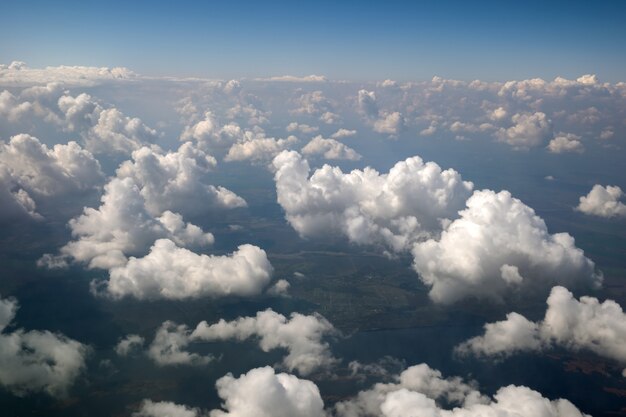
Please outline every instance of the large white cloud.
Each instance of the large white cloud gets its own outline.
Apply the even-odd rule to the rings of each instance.
[[[523,386],[510,385],[499,389],[492,399],[480,394],[474,383],[466,383],[460,378],[443,378],[440,372],[422,364],[409,368],[400,374],[395,382],[386,384],[378,383],[368,390],[362,391],[354,398],[337,403],[334,410],[337,417],[399,417],[418,416],[441,417],[578,417],[585,416],[568,400],[560,399],[552,401],[544,397],[539,393]],[[453,409],[446,409],[440,404],[444,401],[453,405]]]
[[[5,171],[16,185],[30,193],[46,196],[51,196],[92,189],[102,184],[104,177],[98,162],[89,151],[83,149],[75,142],[71,141],[66,144],[56,144],[51,149],[34,137],[26,134],[20,134],[12,137],[8,143],[0,142],[0,169]]]
[[[43,331],[17,329],[12,331],[7,331],[7,327],[11,324],[18,308],[17,300],[11,299],[0,299],[0,385],[17,395],[25,395],[31,392],[44,392],[52,396],[64,396],[85,367],[85,360],[90,348],[61,334]]]
[[[452,222],[443,232],[439,240],[432,239],[416,243],[413,248],[414,266],[422,281],[431,287],[429,295],[435,302],[450,303],[466,297],[501,299],[508,293],[518,291],[529,293],[545,291],[557,284],[582,287],[599,286],[603,278],[594,269],[594,263],[584,256],[583,251],[575,246],[573,237],[566,233],[550,234],[543,220],[529,207],[506,191],[496,193],[489,190],[475,192],[467,201],[467,208],[460,212],[460,218]]]
[[[223,187],[208,184],[209,174],[216,164],[215,158],[199,149],[190,142],[186,142],[175,151],[164,152],[157,148],[151,148],[143,147],[132,153],[132,159],[121,164],[117,172],[117,178],[132,178],[135,184],[140,188],[140,192],[144,199],[146,208],[151,214],[157,215],[166,210],[171,210],[186,215],[194,215],[208,212],[217,208],[234,208],[246,206],[246,202],[240,197],[231,191]]]
[[[322,339],[328,335],[334,335],[336,331],[330,322],[320,315],[316,314],[307,316],[294,312],[289,319],[269,309],[259,313],[254,317],[245,317],[229,322],[222,319],[217,323],[210,325],[206,322],[200,322],[190,337],[194,340],[214,341],[219,340],[243,340],[256,337],[262,350],[266,352],[278,348],[286,349],[288,353],[283,360],[283,366],[290,371],[297,370],[301,375],[306,375],[316,370],[330,367],[337,362],[329,350],[329,345]]]
[[[580,204],[575,209],[585,214],[608,218],[615,217],[622,217],[626,216],[626,205],[619,201],[623,194],[621,188],[617,186],[604,186],[596,184],[586,196],[579,197]]]
[[[463,180],[455,170],[443,170],[433,162],[424,163],[418,156],[397,163],[387,174],[381,174],[371,168],[344,173],[339,168],[326,165],[314,172],[309,178],[310,168],[308,162],[297,153],[284,151],[273,160],[278,201],[285,211],[287,220],[302,237],[317,236],[338,232],[348,237],[350,241],[360,244],[381,244],[395,251],[406,250],[415,242],[440,231],[442,222],[457,216],[457,212],[471,192],[472,184]]]
[[[577,301],[571,292],[562,287],[554,287],[547,301],[547,308],[544,319],[535,323],[516,313],[509,313],[504,321],[485,324],[485,333],[463,343],[456,348],[458,354],[473,354],[477,356],[502,357],[525,351],[543,351],[556,346],[575,351],[586,350],[591,351],[600,356],[614,360],[626,366],[626,315],[619,304],[612,300],[601,302],[596,297],[584,296]]]
[[[229,374],[219,379],[216,383],[218,393],[223,401],[223,410],[212,410],[209,415],[213,417],[324,417],[323,404],[318,388],[313,382],[283,373],[276,374],[271,367],[253,369],[237,378]]]
[[[141,258],[131,257],[126,263],[110,269],[110,276],[104,287],[107,293],[116,298],[131,296],[140,299],[178,299],[204,297],[247,296],[259,294],[269,282],[273,269],[265,252],[257,246],[249,245],[242,245],[230,255],[221,256],[198,254],[187,249],[178,247],[174,242],[168,239],[158,239],[150,249],[149,253]]]

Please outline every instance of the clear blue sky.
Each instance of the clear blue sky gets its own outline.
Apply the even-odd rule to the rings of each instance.
[[[626,80],[626,1],[409,1],[305,1],[301,2],[199,1],[38,1],[0,1],[0,62],[23,60],[31,66],[60,65],[126,66],[142,74],[220,77],[245,77],[290,74],[322,74],[334,79],[375,79],[422,80],[437,75],[451,78],[496,80],[558,76],[575,77],[584,73],[595,73],[604,81]]]

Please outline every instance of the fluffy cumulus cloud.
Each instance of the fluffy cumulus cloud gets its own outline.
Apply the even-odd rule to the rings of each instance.
[[[294,132],[298,131],[305,134],[309,134],[317,132],[319,128],[315,126],[310,126],[306,124],[300,124],[296,122],[292,122],[285,128],[289,132]]]
[[[162,401],[158,402],[154,402],[150,400],[144,400],[141,405],[140,409],[132,414],[132,417],[198,417],[202,415],[199,409],[195,408],[190,408],[183,405],[179,405],[172,402]]]
[[[405,126],[404,118],[401,113],[396,111],[392,112],[385,110],[380,110],[378,104],[375,91],[359,90],[357,98],[357,110],[364,116],[366,120],[372,127],[375,132],[392,135],[397,135]]]
[[[584,147],[581,141],[581,137],[577,135],[569,133],[565,133],[561,132],[555,136],[555,138],[550,141],[547,147],[550,152],[555,153],[575,152],[580,153],[584,152]]]
[[[315,371],[329,368],[339,362],[332,355],[324,338],[337,334],[335,327],[319,314],[307,315],[294,313],[288,318],[269,309],[258,313],[252,317],[241,317],[232,321],[221,320],[210,325],[205,321],[198,324],[192,331],[186,325],[178,325],[169,321],[162,324],[145,353],[159,365],[185,364],[192,365],[205,364],[212,360],[212,356],[203,356],[189,351],[189,345],[195,342],[240,341],[251,339],[257,340],[260,348],[265,352],[277,349],[285,349],[287,353],[280,366],[290,371],[296,371],[302,375],[307,375]],[[130,335],[120,341],[116,347],[117,353],[124,356],[143,345],[143,340],[135,335]]]
[[[580,204],[575,209],[585,214],[608,218],[617,217],[626,217],[626,205],[620,201],[623,195],[621,188],[617,186],[604,186],[596,184],[586,196],[579,197]]]
[[[13,299],[0,299],[0,385],[16,395],[25,395],[32,392],[43,392],[53,396],[64,396],[85,367],[85,360],[88,353],[88,347],[61,334],[43,331],[17,329],[10,331],[6,330],[15,317],[18,307],[17,301]]]
[[[54,145],[51,149],[34,137],[26,134],[21,134],[12,137],[8,143],[0,141],[0,198],[0,212],[5,220],[25,215],[35,219],[40,219],[41,215],[36,212],[37,201],[73,195],[98,188],[104,180],[100,165],[90,152],[83,149],[75,142]]]
[[[110,269],[110,277],[105,286],[107,293],[115,298],[130,296],[140,299],[179,299],[200,297],[247,296],[259,294],[265,286],[269,283],[273,269],[265,252],[257,246],[249,245],[242,245],[230,255],[221,256],[198,254],[187,249],[179,247],[170,239],[158,239],[154,244],[147,255],[140,258],[132,257],[124,264]]]
[[[577,300],[570,291],[562,287],[554,287],[547,301],[547,308],[544,319],[535,323],[516,313],[509,313],[504,321],[485,324],[485,333],[467,341],[457,347],[456,351],[462,355],[472,354],[485,357],[502,357],[525,351],[543,351],[556,346],[575,351],[585,350],[626,365],[626,315],[619,304],[612,300],[601,302],[596,297],[584,296]]]
[[[481,394],[473,382],[466,383],[460,377],[443,378],[442,374],[424,364],[409,367],[397,377],[395,382],[384,384],[380,382],[368,390],[362,391],[353,398],[336,404],[334,414],[339,417],[403,417],[407,416],[464,417],[494,416],[505,417],[582,417],[585,416],[569,401],[562,399],[552,401],[544,397],[539,393],[523,386],[510,385],[499,389],[492,399]],[[455,406],[451,409],[446,409],[440,404],[444,402]]]
[[[100,185],[105,180],[98,162],[89,151],[83,149],[75,142],[71,141],[66,144],[56,144],[51,149],[34,137],[26,134],[21,134],[12,137],[8,143],[0,142],[0,169],[6,172],[13,183],[18,187],[25,190],[29,193],[45,196],[50,196],[91,189]]]
[[[310,92],[301,94],[298,98],[294,100],[296,108],[290,111],[291,114],[309,116],[317,116],[319,120],[330,125],[336,123],[341,119],[339,115],[335,113],[336,104],[331,100],[326,97],[323,91],[317,90]]]
[[[323,138],[320,134],[306,144],[301,151],[304,155],[322,155],[325,159],[334,160],[357,160],[361,159],[361,155],[356,152],[355,150],[340,142],[334,139]]]
[[[537,112],[532,114],[520,113],[513,115],[512,119],[513,125],[507,128],[501,128],[496,134],[498,140],[509,144],[515,149],[526,149],[543,144],[551,134],[551,123],[544,112]]]
[[[231,191],[225,188],[208,184],[209,174],[216,164],[215,158],[194,146],[191,142],[183,143],[176,151],[163,152],[158,148],[150,148],[144,147],[132,153],[132,159],[123,163],[117,171],[117,177],[121,179],[130,178],[140,188],[140,192],[145,201],[146,210],[155,216],[166,210],[171,210],[186,215],[195,215],[219,208],[224,209],[242,207],[246,205],[244,200]]]
[[[600,286],[602,279],[601,275],[595,272],[594,263],[584,256],[583,251],[575,246],[573,237],[566,233],[550,234],[544,222],[532,209],[513,197],[506,191],[496,193],[489,190],[475,192],[467,201],[467,208],[459,213],[460,217],[447,226],[438,240],[432,239],[418,243],[413,247],[414,267],[423,282],[431,288],[429,295],[435,302],[450,303],[466,297],[487,298],[499,300],[511,291],[521,291],[525,293],[544,291],[556,284],[584,287]]]
[[[336,334],[336,331],[330,322],[320,315],[316,314],[307,316],[294,312],[289,319],[269,309],[259,313],[254,317],[244,317],[230,322],[223,320],[211,325],[205,322],[200,322],[190,337],[195,340],[209,341],[224,340],[243,340],[251,338],[258,338],[259,345],[264,352],[279,348],[287,349],[288,353],[283,360],[283,366],[290,371],[297,370],[300,374],[305,375],[322,368],[328,368],[337,362],[330,352],[328,343],[322,341],[325,336]]]
[[[326,165],[315,171],[309,178],[310,170],[309,163],[294,151],[280,153],[273,161],[278,201],[285,211],[287,220],[302,237],[311,237],[340,232],[353,242],[360,244],[380,244],[395,251],[407,250],[414,242],[439,232],[446,219],[454,218],[472,190],[472,184],[462,180],[459,173],[451,169],[443,170],[433,162],[424,163],[418,156],[397,163],[387,174],[382,174],[371,168],[344,173],[339,168]]]
[[[351,130],[343,128],[341,128],[331,135],[331,138],[335,139],[339,139],[353,136],[357,134],[357,130]]]
[[[232,145],[224,159],[226,161],[242,161],[246,160],[254,162],[260,162],[267,163],[273,159],[280,152],[294,145],[299,140],[294,135],[287,138],[281,139],[266,137],[263,135],[255,135]]]
[[[214,410],[210,412],[209,417],[324,417],[324,405],[317,387],[313,382],[283,373],[276,374],[271,367],[253,369],[237,378],[229,374],[219,379],[216,383],[218,393],[223,401],[223,410]]]

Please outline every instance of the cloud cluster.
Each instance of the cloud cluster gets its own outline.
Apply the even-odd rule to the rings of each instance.
[[[585,214],[608,218],[617,217],[622,217],[626,216],[626,205],[619,201],[623,195],[621,188],[617,186],[610,186],[603,187],[602,185],[596,184],[586,196],[579,197],[580,204],[575,209]]]
[[[46,198],[66,197],[70,194],[76,194],[81,192],[98,188],[104,180],[100,165],[91,153],[81,148],[77,143],[72,141],[66,144],[57,144],[51,149],[32,136],[25,134],[21,134],[12,137],[8,143],[0,141],[0,197],[0,212],[5,220],[24,214],[36,219],[42,218],[36,211],[36,201]]]
[[[596,297],[584,296],[577,301],[571,292],[562,287],[554,287],[547,300],[547,308],[544,319],[535,323],[516,313],[509,313],[505,320],[486,324],[484,334],[468,340],[457,347],[456,352],[462,355],[470,354],[486,357],[505,357],[518,352],[543,351],[557,346],[574,351],[587,350],[626,366],[626,315],[619,304],[612,300],[601,302]]]
[[[566,233],[550,234],[543,220],[529,207],[506,191],[496,193],[489,190],[475,192],[467,201],[467,208],[459,213],[460,217],[447,226],[439,240],[432,239],[418,243],[413,247],[414,267],[419,274],[421,280],[431,287],[430,296],[435,302],[450,303],[465,297],[488,298],[499,300],[511,291],[541,292],[557,284],[573,287],[592,287],[601,285],[602,277],[596,273],[594,263],[584,256],[583,251],[575,246],[573,237]]]
[[[8,65],[0,64],[0,86],[27,86],[45,84],[52,82],[58,82],[68,85],[89,86],[104,82],[113,80],[117,81],[126,80],[131,80],[136,78],[136,74],[127,68],[121,67],[108,68],[104,67],[70,66],[61,66],[55,67],[49,66],[41,69],[28,67],[24,62],[19,61],[15,61]]]
[[[385,384],[379,383],[368,390],[362,391],[354,398],[337,403],[334,410],[337,417],[394,417],[417,416],[450,417],[477,417],[488,416],[511,417],[583,417],[584,415],[569,401],[562,399],[551,401],[535,391],[523,386],[510,385],[499,389],[492,399],[480,394],[473,383],[466,383],[459,377],[443,378],[440,372],[431,368],[424,364],[420,364],[407,369],[397,377],[397,382]],[[446,409],[441,405],[442,401],[456,406],[451,409]]]
[[[454,218],[471,192],[472,184],[463,180],[455,170],[443,170],[433,162],[424,163],[418,156],[397,163],[387,174],[381,174],[370,168],[344,173],[338,168],[325,165],[310,176],[309,163],[294,151],[280,153],[273,161],[278,201],[285,211],[287,220],[302,237],[320,236],[339,232],[357,244],[380,244],[395,251],[406,250],[415,242],[440,230],[445,219]]]
[[[17,329],[12,331],[6,330],[14,319],[18,306],[17,301],[13,299],[0,299],[0,385],[17,395],[25,395],[32,392],[44,392],[52,396],[64,396],[85,367],[85,360],[89,350],[86,346],[61,334],[42,331]]]

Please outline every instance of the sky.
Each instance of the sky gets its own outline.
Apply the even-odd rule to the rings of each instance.
[[[626,64],[622,41],[626,35],[626,27],[623,23],[626,4],[619,1],[599,2],[583,1],[525,2],[403,1],[397,0],[381,2],[363,1],[251,2],[247,1],[103,2],[70,0],[57,2],[35,1],[5,2],[0,6],[0,61],[8,63],[15,60],[25,61],[32,66],[59,65],[125,66],[146,75],[225,77],[251,77],[289,74],[298,75],[321,74],[333,79],[366,80],[395,79],[401,81],[429,79],[436,75],[448,78],[494,80],[533,78],[576,77],[586,73],[596,73],[602,81],[623,81]]]

